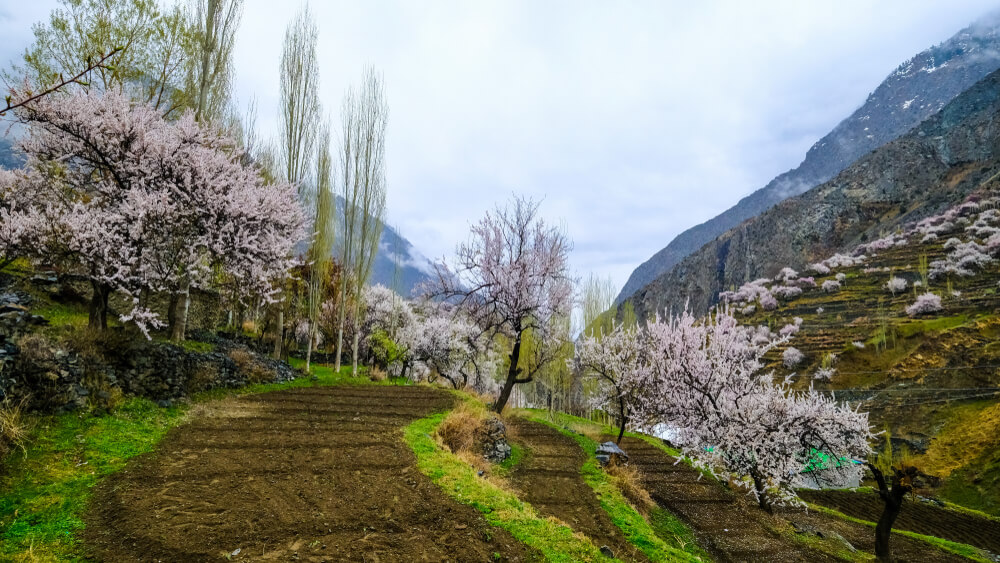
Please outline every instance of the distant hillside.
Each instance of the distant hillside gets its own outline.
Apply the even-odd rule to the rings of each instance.
[[[881,238],[797,271],[783,270],[775,277],[755,280],[721,296],[744,322],[795,335],[787,345],[771,355],[771,367],[781,376],[791,374],[800,388],[816,387],[871,412],[876,429],[890,429],[894,446],[908,449],[920,470],[942,479],[938,493],[950,500],[1000,516],[1000,268],[1000,181],[995,175],[981,184],[963,203]],[[913,307],[920,299],[931,303],[921,311]]]
[[[796,168],[780,175],[717,217],[683,232],[633,272],[616,300],[620,303],[660,276],[671,270],[683,259],[723,233],[789,197],[802,193],[828,180],[864,155],[905,133],[940,109],[957,95],[1000,67],[1000,11],[984,17],[941,44],[920,53],[902,64],[879,85],[860,108],[810,148],[803,162]]]
[[[23,162],[20,155],[13,150],[11,138],[0,135],[0,167],[9,169],[21,167]]]
[[[411,297],[415,288],[422,283],[431,279],[433,272],[433,266],[429,259],[419,252],[408,240],[392,227],[386,225],[382,233],[370,283],[371,285],[380,284],[393,289],[404,297]],[[343,213],[344,200],[338,194],[337,198],[338,213]],[[340,256],[339,237],[333,253],[334,257]]]
[[[403,296],[411,296],[414,289],[423,282],[429,280],[433,270],[432,262],[424,256],[404,237],[391,227],[386,226],[383,232],[378,253],[374,266],[371,284],[380,284],[392,288]]]
[[[947,104],[944,109],[902,137],[878,149],[851,165],[834,179],[799,196],[788,199],[707,244],[630,298],[639,319],[665,307],[682,308],[687,302],[695,313],[703,313],[716,301],[718,293],[757,278],[774,276],[782,266],[800,268],[807,263],[876,238],[907,222],[917,220],[955,204],[1000,171],[1000,72],[995,72]]]

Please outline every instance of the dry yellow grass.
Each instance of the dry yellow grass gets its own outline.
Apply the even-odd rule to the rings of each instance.
[[[470,406],[467,402],[461,404],[448,415],[437,429],[437,434],[443,444],[456,454],[471,451],[475,444],[477,434],[483,423],[483,412]]]
[[[24,442],[27,438],[28,432],[27,422],[23,414],[24,401],[17,402],[5,401],[0,404],[0,459],[5,458],[12,450],[17,449],[25,450]]]
[[[945,426],[931,443],[927,451],[913,460],[913,464],[930,474],[945,477],[979,457],[984,452],[1000,447],[1000,402],[985,406],[979,405],[969,405],[955,409]]]
[[[642,474],[636,467],[626,464],[610,463],[605,468],[606,472],[611,478],[613,483],[634,508],[644,515],[648,515],[650,510],[656,506],[648,492],[642,485]]]

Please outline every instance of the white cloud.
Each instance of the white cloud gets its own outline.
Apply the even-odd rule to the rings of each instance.
[[[860,104],[887,74],[910,56],[951,36],[993,5],[985,0],[956,1],[944,8],[936,2],[854,0],[824,3],[784,0],[770,3],[731,1],[708,3],[654,2],[615,3],[567,0],[391,2],[312,2],[320,30],[322,101],[335,122],[342,94],[369,63],[384,72],[391,111],[388,144],[389,221],[423,253],[433,258],[451,254],[474,220],[515,191],[543,199],[542,212],[554,222],[564,221],[575,244],[573,264],[581,273],[611,274],[620,287],[631,271],[684,229],[709,219],[782,172],[797,165],[809,147]],[[243,102],[256,95],[264,132],[274,131],[278,90],[277,70],[283,29],[297,6],[248,0],[236,54],[236,92]],[[0,61],[16,57],[30,40],[30,25],[55,4],[50,1],[5,5],[12,18],[0,22]]]

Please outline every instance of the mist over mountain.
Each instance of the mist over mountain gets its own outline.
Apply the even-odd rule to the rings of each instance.
[[[916,55],[898,66],[868,97],[862,106],[812,146],[799,166],[778,176],[762,188],[745,197],[728,210],[708,221],[682,232],[664,248],[634,270],[616,299],[619,304],[659,277],[670,271],[686,257],[728,230],[774,206],[789,197],[800,194],[830,179],[862,156],[904,134],[942,108],[951,100],[1000,66],[1000,10],[984,16],[949,39]]]
[[[856,245],[879,238],[909,222],[915,221],[963,201],[970,193],[995,184],[1000,168],[1000,125],[995,117],[1000,113],[1000,71],[996,71],[960,95],[907,134],[871,152],[827,182],[800,195],[791,197],[712,240],[629,298],[639,319],[666,308],[676,311],[688,306],[696,314],[702,314],[716,302],[719,292],[761,277],[772,277],[784,266],[800,269],[810,262],[853,249]]]

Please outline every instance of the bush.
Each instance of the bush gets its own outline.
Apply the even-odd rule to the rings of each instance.
[[[52,343],[50,339],[41,333],[28,333],[20,337],[17,341],[17,345],[19,349],[19,360],[29,364],[36,364],[53,358],[54,353],[52,347]]]
[[[783,352],[782,357],[784,366],[788,368],[792,368],[801,363],[805,357],[801,351],[793,347],[789,347]]]
[[[842,285],[837,281],[831,280],[823,281],[822,288],[823,292],[832,293],[839,291]]]
[[[929,292],[920,295],[914,303],[906,308],[906,313],[911,317],[927,313],[939,311],[942,309],[941,298],[937,295]]]
[[[605,467],[605,471],[612,479],[613,483],[636,510],[645,515],[649,514],[652,508],[656,506],[649,493],[642,485],[642,474],[637,468],[631,465],[611,462]]]
[[[0,404],[0,462],[12,451],[19,448],[26,454],[24,443],[28,434],[27,423],[23,415],[23,409],[24,401],[14,403],[8,400]]]
[[[229,352],[229,356],[233,361],[239,370],[246,378],[249,383],[262,383],[270,381],[274,379],[274,375],[273,371],[259,362],[253,353],[246,349],[242,348],[234,348]]]
[[[906,290],[908,283],[904,278],[897,277],[893,277],[886,283],[886,288],[894,295],[898,292]]]
[[[446,446],[455,454],[472,451],[475,447],[477,435],[483,422],[481,413],[477,412],[467,405],[463,403],[445,418],[437,429],[437,435],[440,439],[442,444]]]

